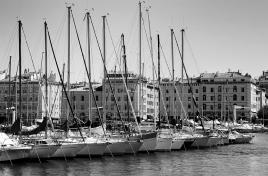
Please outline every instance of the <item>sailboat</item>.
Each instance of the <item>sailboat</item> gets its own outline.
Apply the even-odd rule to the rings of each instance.
[[[6,133],[0,132],[0,162],[6,162],[8,161],[12,163],[13,160],[16,160],[28,158],[29,154],[32,149],[32,147],[27,145],[21,144],[20,145],[19,140],[9,138],[9,137]]]
[[[160,80],[161,80],[160,75],[160,38],[158,33],[157,37],[158,45],[158,78],[159,90],[158,94],[159,106],[158,121],[159,119],[158,126],[158,133],[157,142],[155,150],[158,151],[171,151],[172,145],[172,143],[173,137],[172,137],[170,129],[161,129],[161,115],[160,111],[161,101],[161,97]]]

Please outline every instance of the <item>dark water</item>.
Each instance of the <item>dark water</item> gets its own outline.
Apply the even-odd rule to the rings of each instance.
[[[233,176],[231,175],[253,175],[268,176],[268,134],[255,134],[253,144],[235,145],[224,146],[210,149],[200,150],[181,151],[161,153],[148,154],[139,154],[136,156],[127,156],[95,158],[91,160],[87,158],[77,158],[66,162],[63,160],[50,160],[40,164],[37,162],[24,163],[22,162],[16,163],[12,166],[9,164],[0,164],[0,176],[28,176],[32,175],[41,176],[56,176],[60,175],[69,176],[100,175],[147,175],[218,175],[216,176],[225,175]]]

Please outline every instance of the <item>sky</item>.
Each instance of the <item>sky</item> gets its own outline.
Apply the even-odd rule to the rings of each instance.
[[[142,2],[142,61],[144,65],[144,76],[152,78],[152,60],[148,43],[150,24],[153,43],[153,62],[157,65],[157,34],[159,34],[162,48],[161,55],[161,77],[170,78],[171,62],[171,51],[170,28],[174,29],[179,46],[181,46],[181,29],[185,28],[184,47],[184,58],[187,71],[190,76],[196,76],[204,72],[216,72],[239,71],[244,74],[248,73],[254,77],[260,76],[263,70],[267,70],[268,40],[268,1],[264,0],[147,0]],[[122,32],[125,37],[126,53],[128,70],[135,73],[139,73],[138,60],[139,51],[138,42],[139,27],[138,18],[138,0],[133,0],[15,0],[0,0],[0,70],[7,69],[10,55],[12,59],[12,74],[15,74],[18,63],[18,19],[22,20],[24,35],[22,41],[22,55],[23,69],[27,68],[31,71],[44,69],[44,62],[42,65],[42,52],[44,52],[44,21],[47,21],[50,35],[61,72],[63,67],[63,63],[67,63],[67,6],[71,4],[73,13],[85,55],[87,57],[86,28],[86,22],[84,18],[86,11],[90,11],[100,47],[102,48],[102,16],[107,15],[106,32],[106,57],[108,70],[119,70],[120,60],[122,53],[120,39]],[[71,26],[71,82],[87,81],[87,77],[72,21]],[[91,71],[93,80],[100,81],[103,76],[103,64],[92,26],[90,26],[91,35]],[[181,63],[176,44],[174,45],[175,77],[179,78],[181,74]],[[48,72],[54,72],[58,75],[50,47],[48,47]],[[149,24],[147,9],[149,9]],[[30,52],[28,51],[27,44],[28,44]]]

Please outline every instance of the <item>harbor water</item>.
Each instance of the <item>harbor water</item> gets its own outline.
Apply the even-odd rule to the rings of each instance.
[[[268,175],[268,134],[254,134],[253,144],[230,145],[226,146],[220,146],[209,149],[167,152],[157,152],[150,154],[140,153],[135,156],[131,155],[111,157],[107,156],[100,158],[78,158],[67,160],[50,160],[44,161],[40,164],[38,161],[34,162],[24,162],[22,161],[13,163],[13,167],[8,163],[0,163],[0,176],[28,176],[32,175],[41,176],[73,176],[96,175],[126,175],[130,176],[151,175],[215,175],[219,176],[224,175],[244,175],[259,175],[261,176]]]

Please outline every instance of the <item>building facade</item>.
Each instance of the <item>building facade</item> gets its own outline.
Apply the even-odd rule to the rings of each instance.
[[[162,80],[161,87],[163,93],[164,105],[161,109],[161,115],[163,116],[165,112],[171,118],[186,117],[184,116],[194,117],[197,111],[197,107],[201,115],[205,116],[211,119],[216,118],[222,120],[233,120],[234,105],[244,107],[236,110],[237,115],[237,119],[249,119],[253,116],[255,116],[260,107],[264,105],[265,99],[256,84],[256,81],[249,75],[243,75],[239,72],[228,72],[226,73],[203,73],[198,77],[189,80],[190,85],[192,86],[192,91],[198,107],[194,106],[193,97],[186,79],[183,82],[177,81]]]
[[[105,85],[105,89],[103,93],[103,104],[105,116],[108,119],[118,119],[119,117],[118,111],[116,105],[116,103],[111,90],[113,89],[118,105],[118,107],[121,117],[126,120],[128,119],[134,121],[134,115],[142,119],[153,118],[158,115],[158,86],[150,82],[144,77],[141,78],[134,74],[130,73],[126,74],[122,74],[118,72],[114,73],[110,73],[109,76],[111,87],[107,78],[103,82]],[[130,102],[127,93],[128,92],[130,98]],[[132,110],[131,105],[132,105],[134,112]],[[125,81],[123,81],[123,76],[124,78]],[[125,90],[127,86],[127,91]]]
[[[88,83],[83,82],[76,84],[72,84],[71,88],[69,92],[69,99],[71,107],[76,117],[77,117],[84,122],[87,122],[88,120],[95,121],[99,121],[99,118],[97,110],[98,107],[99,109],[102,117],[102,85],[101,85],[97,83],[93,83],[93,86],[95,98],[97,103],[97,108],[96,106],[94,100],[93,95],[90,96],[91,91],[90,91]],[[72,119],[73,117],[65,95],[63,93],[62,113],[61,120],[63,121],[67,119],[68,118]],[[69,112],[69,116],[67,117],[68,112]],[[89,101],[91,96],[91,102]]]
[[[51,75],[48,79],[48,95],[47,97],[48,101],[48,105],[45,105],[45,83],[43,79],[40,79],[40,75],[35,73],[29,72],[26,69],[22,76],[21,95],[22,93],[21,106],[21,115],[24,125],[30,125],[35,123],[36,119],[41,119],[45,116],[46,108],[47,108],[49,116],[56,121],[60,119],[61,113],[61,92],[62,86],[54,80],[55,74]],[[10,124],[12,120],[12,113],[14,112],[16,115],[16,117],[19,116],[19,108],[20,110],[19,103],[20,105],[19,96],[20,92],[19,87],[19,80],[15,77],[10,79],[12,80],[9,83],[9,79],[2,79],[0,82],[0,119],[6,119]]]

